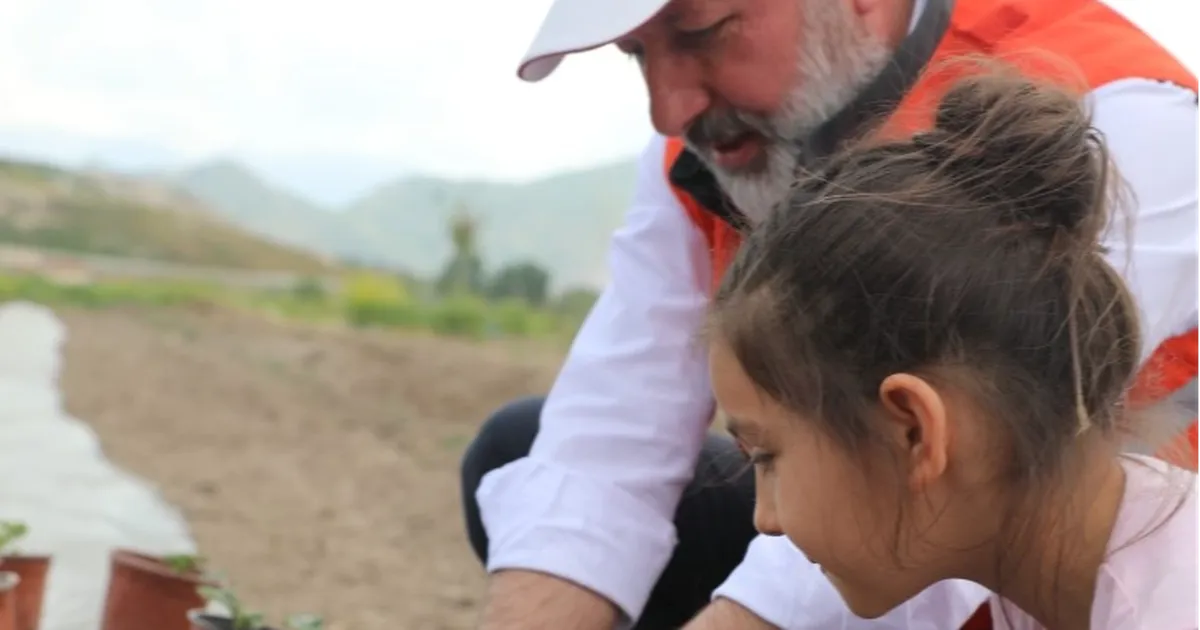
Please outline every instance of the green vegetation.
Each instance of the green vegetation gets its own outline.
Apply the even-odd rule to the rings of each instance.
[[[233,303],[239,297],[236,293],[217,285],[187,282],[155,280],[127,280],[105,281],[87,284],[61,284],[45,278],[29,275],[0,275],[0,301],[25,300],[55,306],[105,307],[126,305],[145,306],[172,306],[205,303]]]
[[[347,278],[339,291],[327,291],[314,281],[302,280],[291,290],[240,290],[212,284],[157,280],[125,280],[103,281],[86,284],[62,284],[37,276],[0,274],[0,301],[27,300],[55,307],[65,306],[91,308],[130,306],[156,307],[169,306],[214,305],[262,313],[291,320],[325,323],[343,322],[354,327],[429,331],[436,334],[474,339],[499,338],[570,338],[586,314],[589,292],[571,293],[542,308],[534,307],[519,299],[488,300],[474,295],[427,299],[418,298],[401,280],[385,274],[361,272]]]
[[[592,290],[579,288],[553,294],[551,273],[534,259],[515,259],[493,271],[485,267],[480,241],[497,227],[482,224],[479,214],[463,201],[452,204],[453,212],[444,216],[440,234],[423,245],[450,250],[441,268],[424,274],[427,280],[369,268],[331,267],[316,256],[257,239],[187,203],[188,198],[158,184],[80,175],[52,167],[0,160],[0,240],[28,246],[250,271],[277,269],[292,272],[299,280],[290,288],[238,288],[221,282],[227,275],[209,274],[211,281],[117,277],[112,269],[92,281],[85,261],[75,274],[0,272],[0,301],[25,300],[53,306],[85,307],[214,305],[258,312],[281,318],[372,328],[406,329],[471,339],[526,338],[570,339],[597,297]],[[292,204],[263,207],[279,220]],[[243,182],[244,204],[254,199],[252,182]],[[207,173],[206,179],[228,179],[228,168]]]

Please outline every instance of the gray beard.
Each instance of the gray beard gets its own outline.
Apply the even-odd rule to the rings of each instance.
[[[706,150],[695,151],[709,167],[725,194],[752,224],[756,224],[786,200],[798,177],[801,142],[853,100],[866,84],[879,75],[890,59],[891,51],[886,45],[858,27],[844,2],[826,0],[815,2],[804,2],[804,16],[796,84],[780,111],[768,117],[738,113],[767,139],[763,164],[754,171],[727,172],[716,166]]]

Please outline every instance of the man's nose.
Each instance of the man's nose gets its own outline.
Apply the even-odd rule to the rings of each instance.
[[[694,62],[671,55],[664,55],[654,59],[646,58],[644,69],[650,103],[650,114],[653,125],[658,132],[669,137],[682,136],[688,128],[711,104],[711,98],[698,71],[692,66]]]

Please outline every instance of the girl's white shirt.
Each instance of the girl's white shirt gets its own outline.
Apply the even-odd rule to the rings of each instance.
[[[1198,531],[1196,475],[1154,458],[1128,455],[1124,462],[1126,477],[1124,497],[1108,545],[1109,557],[1101,566],[1091,613],[1090,630],[1193,630],[1198,628],[1198,608],[1197,543]],[[1046,630],[1038,622],[1011,604],[993,596],[990,602],[994,629],[999,630]]]

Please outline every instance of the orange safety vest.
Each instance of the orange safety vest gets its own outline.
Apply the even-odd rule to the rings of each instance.
[[[1115,11],[1096,0],[956,0],[948,26],[927,67],[954,68],[942,64],[962,55],[986,55],[1000,59],[1034,76],[1051,79],[1084,80],[1091,90],[1124,78],[1144,78],[1169,82],[1197,92],[1197,78],[1163,47]],[[1197,332],[1195,328],[1160,345],[1139,375],[1130,399],[1139,402],[1161,401],[1197,377]],[[882,127],[883,134],[912,133],[928,126],[938,98],[955,78],[950,71],[924,72]],[[714,288],[735,253],[741,237],[735,228],[703,206],[691,193],[673,184],[673,190],[694,224],[703,232],[711,251]],[[1197,427],[1194,421],[1187,431],[1158,455],[1192,470],[1197,469]],[[667,145],[664,165],[668,175],[685,148],[680,138],[671,138]],[[1065,77],[1061,74],[1066,68],[1077,73]]]

